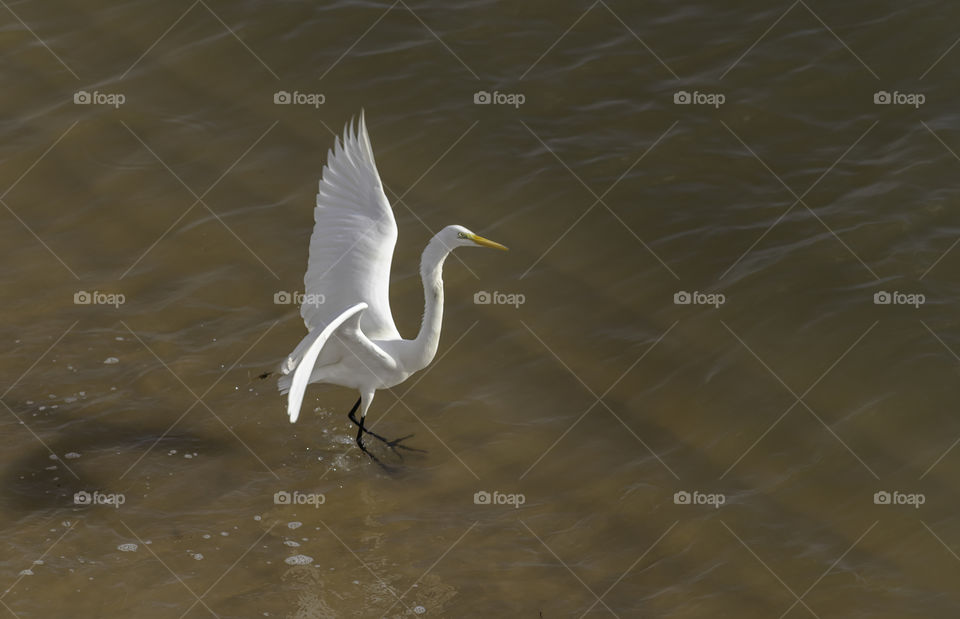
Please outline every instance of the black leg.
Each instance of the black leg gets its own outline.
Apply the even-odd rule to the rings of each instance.
[[[359,427],[356,439],[356,443],[360,449],[366,452],[366,450],[362,442],[362,436],[365,430],[363,424],[363,420],[358,421],[355,415],[355,413],[361,403],[361,399],[358,399],[348,414],[348,418]]]
[[[364,428],[361,422],[358,428],[358,432],[356,438],[356,443],[360,449],[365,450],[365,448],[362,442],[362,437],[364,432]]]
[[[358,426],[358,431],[356,441],[359,448],[373,457],[366,449],[362,442],[362,436],[366,433],[382,442],[395,452],[397,448],[424,453],[425,450],[418,449],[400,444],[414,435],[412,434],[391,440],[365,428],[363,416],[358,420],[355,414],[361,403],[361,399],[358,399],[348,414],[349,419]]]
[[[350,420],[359,427],[357,442],[360,447],[362,448],[360,436],[365,433],[370,435],[386,443],[390,442],[389,440],[365,428],[364,423],[364,418],[358,419],[355,414],[361,402],[361,399],[358,400],[348,414]]]
[[[348,414],[348,416],[358,427],[358,432],[356,438],[356,443],[360,449],[362,451],[374,461],[375,463],[388,472],[392,472],[394,470],[385,464],[376,456],[372,453],[368,451],[362,440],[363,433],[370,432],[364,428],[362,417],[359,422],[355,416],[355,413],[361,403],[361,399],[358,400]]]

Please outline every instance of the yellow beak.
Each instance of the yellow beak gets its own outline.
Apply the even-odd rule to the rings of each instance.
[[[507,247],[501,244],[479,236],[477,235],[471,235],[470,239],[478,245],[495,249],[506,251],[508,251]]]

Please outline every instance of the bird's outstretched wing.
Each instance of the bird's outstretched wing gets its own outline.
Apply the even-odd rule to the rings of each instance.
[[[315,225],[310,242],[308,269],[305,276],[305,295],[301,313],[308,330],[323,328],[348,308],[359,303],[366,303],[368,307],[361,316],[360,328],[370,339],[396,339],[400,337],[393,320],[389,302],[389,281],[392,258],[397,236],[397,227],[393,212],[383,190],[362,112],[359,121],[346,125],[342,141],[338,138],[328,157],[320,182],[315,211]]]

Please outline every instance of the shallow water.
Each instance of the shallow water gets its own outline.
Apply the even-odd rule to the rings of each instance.
[[[691,3],[419,3],[21,2],[9,5],[0,35],[5,89],[0,119],[0,235],[5,343],[0,352],[0,614],[14,617],[669,616],[955,617],[960,608],[958,399],[960,220],[957,209],[957,6],[945,3]],[[378,431],[427,451],[398,457],[379,451],[394,470],[381,470],[354,447],[347,413],[357,394],[338,388],[310,387],[300,421],[291,427],[274,383],[255,379],[290,352],[306,331],[294,305],[274,303],[276,293],[301,291],[317,180],[335,132],[363,107],[400,230],[390,296],[399,329],[411,338],[422,313],[418,255],[433,232],[454,222],[508,245],[511,253],[461,251],[445,265],[446,313],[440,352],[433,366],[375,399],[368,418]],[[278,91],[314,96],[317,105],[273,103]],[[478,91],[497,92],[500,104],[474,104]],[[481,292],[501,293],[496,304],[474,302]],[[81,89],[103,103],[74,104]],[[89,304],[74,302],[80,292],[101,293]],[[880,90],[900,102],[874,104]]]

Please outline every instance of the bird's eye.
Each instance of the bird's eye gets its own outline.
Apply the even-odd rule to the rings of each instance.
[[[458,232],[458,238],[463,239],[467,238],[465,234],[461,232]]]

